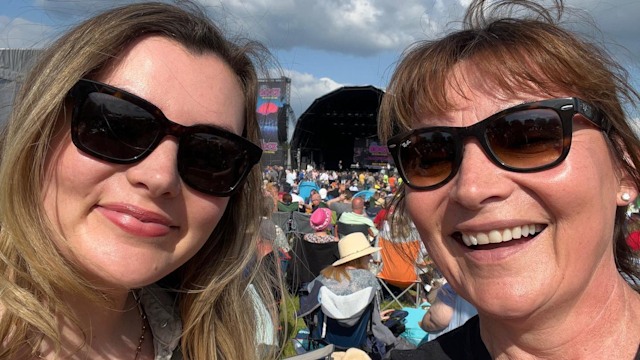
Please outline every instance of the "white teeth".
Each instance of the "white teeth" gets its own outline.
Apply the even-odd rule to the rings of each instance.
[[[476,233],[477,243],[479,245],[484,245],[489,243],[489,236],[485,233],[478,233],[477,235]]]
[[[498,230],[492,230],[487,233],[482,232],[473,234],[462,234],[462,239],[465,245],[469,246],[480,245],[485,245],[491,243],[500,243],[533,235],[542,231],[544,227],[539,224],[529,224],[508,229]]]
[[[515,239],[520,239],[522,235],[522,232],[521,227],[516,227],[512,228],[512,238]]]
[[[469,235],[469,237],[471,245],[478,245],[478,240],[476,236],[474,235]]]
[[[489,242],[492,243],[499,243],[503,241],[502,235],[499,231],[495,230],[493,230],[489,232]]]

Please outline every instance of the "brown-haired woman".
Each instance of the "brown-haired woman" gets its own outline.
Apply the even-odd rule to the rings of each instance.
[[[637,258],[625,242],[624,227],[627,206],[636,199],[640,185],[639,140],[622,105],[638,106],[639,93],[628,84],[624,70],[598,45],[560,26],[564,7],[560,0],[548,9],[533,1],[472,1],[462,29],[436,40],[419,42],[405,53],[391,80],[380,111],[380,137],[387,142],[405,184],[393,219],[400,222],[407,213],[415,224],[434,262],[457,293],[476,307],[479,314],[461,327],[411,352],[396,352],[393,359],[498,359],[515,358],[636,359],[640,357],[640,301]]]

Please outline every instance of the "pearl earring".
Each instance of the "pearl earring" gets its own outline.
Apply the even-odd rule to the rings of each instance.
[[[631,196],[630,194],[625,192],[621,195],[621,199],[624,201],[629,201],[631,200]]]

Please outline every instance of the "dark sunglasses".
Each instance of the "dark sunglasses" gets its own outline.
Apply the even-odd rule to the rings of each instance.
[[[455,176],[462,161],[464,141],[467,137],[473,137],[478,140],[490,160],[501,168],[511,171],[525,173],[547,170],[561,163],[566,157],[570,148],[572,136],[572,122],[574,115],[580,114],[599,128],[603,128],[603,117],[593,106],[577,98],[559,98],[521,104],[499,112],[477,123],[467,127],[452,127],[442,126],[421,128],[397,135],[388,140],[387,145],[401,176],[406,184],[412,188],[420,190],[430,190],[443,186]]]
[[[177,159],[178,172],[185,183],[192,188],[203,193],[216,196],[230,196],[236,191],[246,178],[252,167],[260,160],[262,153],[261,148],[243,137],[217,127],[204,125],[184,126],[171,121],[153,104],[139,97],[120,89],[95,81],[82,79],[69,91],[69,96],[73,103],[71,126],[71,135],[74,145],[80,150],[94,157],[116,164],[130,164],[140,161],[149,155],[167,135],[173,136],[179,139]]]

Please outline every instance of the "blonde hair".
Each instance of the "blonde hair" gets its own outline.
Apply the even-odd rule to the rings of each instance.
[[[347,268],[363,269],[368,269],[369,259],[368,261],[368,256],[364,256],[336,266],[331,265],[321,270],[320,274],[328,279],[333,279],[339,282],[344,278],[348,281],[352,280],[351,279],[348,273]]]
[[[262,45],[248,40],[228,40],[196,5],[181,0],[181,6],[159,3],[138,3],[109,10],[82,23],[65,34],[45,51],[24,82],[8,124],[2,135],[2,161],[0,165],[0,278],[1,298],[0,336],[3,340],[0,358],[13,358],[26,347],[35,353],[41,336],[51,339],[59,350],[63,341],[57,331],[56,315],[61,314],[75,320],[71,310],[62,300],[60,290],[76,293],[90,300],[110,305],[102,292],[80,276],[74,267],[60,253],[52,240],[61,235],[55,232],[43,209],[42,189],[46,173],[45,160],[49,152],[51,140],[62,121],[66,121],[65,102],[67,92],[81,78],[94,76],[107,67],[133,41],[147,35],[163,36],[179,43],[194,54],[215,53],[233,70],[244,93],[245,111],[244,136],[259,144],[259,128],[255,113],[258,82],[257,70],[265,70],[270,56]],[[162,283],[170,290],[175,290],[184,330],[181,340],[181,349],[185,359],[247,359],[275,357],[275,354],[257,354],[255,340],[255,313],[252,302],[247,300],[246,289],[249,282],[253,283],[265,303],[274,303],[267,274],[257,274],[257,266],[249,266],[255,254],[259,208],[253,205],[262,200],[260,168],[256,165],[240,190],[231,197],[224,214],[203,248]]]
[[[636,169],[640,169],[640,141],[632,128],[621,103],[637,106],[640,96],[629,83],[627,73],[601,46],[563,28],[560,21],[566,9],[561,0],[554,1],[555,7],[545,8],[533,1],[494,1],[476,0],[469,6],[463,22],[463,29],[436,40],[418,42],[404,54],[393,75],[379,110],[379,136],[382,142],[397,133],[411,128],[413,122],[421,115],[440,115],[453,108],[445,90],[449,86],[461,86],[451,82],[454,69],[463,61],[472,61],[476,73],[481,74],[488,88],[501,90],[503,94],[512,94],[524,90],[545,91],[551,96],[560,90],[569,92],[593,105],[604,114],[610,128],[606,133],[612,151],[622,171],[640,188],[640,175]],[[624,239],[625,207],[619,207],[616,213],[614,251],[620,271],[640,278],[640,270],[634,264],[634,255]],[[392,219],[401,222],[407,218],[404,206],[404,184],[393,202],[398,205]]]

